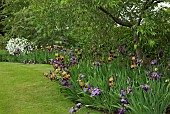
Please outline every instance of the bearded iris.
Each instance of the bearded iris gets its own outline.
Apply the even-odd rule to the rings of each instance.
[[[141,62],[142,60],[137,59],[136,64],[138,65],[136,66],[141,66]]]
[[[77,62],[75,58],[74,59],[72,58],[71,62],[73,65],[77,64]]]
[[[77,112],[75,111],[77,110],[73,107],[71,108],[70,109],[70,114],[73,113]]]
[[[126,104],[128,104],[127,98],[121,98],[120,102],[121,100],[121,103]]]
[[[128,91],[128,93],[131,93],[133,91],[132,88],[129,88]]]
[[[79,110],[82,106],[82,104],[81,103],[77,103],[76,106]]]
[[[91,93],[91,97],[100,95],[100,93],[101,93],[99,88],[94,88],[92,92]]]
[[[100,62],[94,62],[95,67],[96,66],[100,66],[101,65]]]
[[[122,107],[118,109],[118,114],[124,114],[126,110],[126,108],[124,107]]]
[[[67,84],[68,83],[64,80],[62,80],[61,84],[62,86],[66,86]]]
[[[120,93],[121,96],[125,96],[126,95],[126,91],[125,90],[121,90]]]
[[[150,79],[153,81],[156,80],[160,80],[160,79],[162,75],[162,73],[156,72],[152,72],[151,77],[150,75]]]
[[[157,60],[152,60],[151,63],[151,65],[157,65]]]
[[[150,88],[150,86],[146,84],[143,84],[142,87],[143,90],[147,92]]]
[[[74,57],[74,53],[72,52],[70,52],[70,56],[73,57]]]

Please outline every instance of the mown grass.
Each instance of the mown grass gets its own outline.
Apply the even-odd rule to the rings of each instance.
[[[59,84],[52,82],[48,79],[45,77],[43,77],[43,73],[52,69],[53,68],[49,65],[41,64],[32,65],[34,64],[29,65],[25,65],[20,63],[10,63],[0,62],[0,114],[69,114],[69,109],[75,105],[74,103],[70,101],[61,94],[59,88]],[[90,114],[101,114],[100,112],[94,111],[83,107],[83,108],[79,110],[77,114],[85,114],[90,111]]]

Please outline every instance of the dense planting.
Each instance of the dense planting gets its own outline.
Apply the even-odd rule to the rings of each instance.
[[[79,48],[72,48],[70,49],[63,46],[55,45],[51,46],[46,43],[46,47],[33,45],[25,45],[22,51],[19,49],[10,55],[5,55],[10,58],[11,62],[23,62],[23,64],[28,64],[47,63],[52,65],[54,69],[52,69],[48,72],[43,75],[48,78],[52,81],[57,81],[61,86],[60,91],[65,94],[66,97],[72,100],[78,104],[70,108],[70,113],[74,113],[79,111],[82,106],[93,108],[110,114],[115,113],[123,114],[130,113],[148,113],[160,114],[165,113],[168,108],[170,104],[168,101],[170,100],[170,88],[169,81],[170,59],[165,56],[163,50],[159,50],[156,56],[152,57],[148,54],[144,59],[138,59],[136,54],[131,53],[126,49],[127,43],[125,42],[116,49],[109,49],[103,45],[98,48],[93,47],[88,53],[84,53],[84,50]],[[28,51],[28,46],[32,48]],[[4,58],[4,53],[2,55]]]
[[[169,0],[3,0],[0,3],[1,14],[0,21],[0,50],[0,62],[19,62],[25,64],[49,64],[54,68],[47,72],[44,71],[44,76],[53,81],[59,83],[61,92],[75,103],[74,107],[70,107],[70,113],[76,113],[84,107],[89,107],[99,110],[103,113],[116,114],[157,114],[170,113],[170,85],[170,37],[170,23],[169,19],[170,15],[170,4]]]
[[[170,98],[169,77],[168,78],[169,68],[169,58],[165,61],[163,61],[163,52],[158,51],[158,57],[152,60],[139,60],[134,53],[128,56],[123,54],[119,51],[111,50],[110,52],[106,49],[101,52],[98,52],[97,49],[93,49],[91,54],[86,59],[83,55],[83,51],[77,48],[75,49],[70,49],[62,48],[57,50],[55,54],[56,58],[52,59],[49,64],[53,64],[54,70],[44,74],[47,77],[52,80],[58,81],[62,86],[61,91],[65,93],[67,97],[77,102],[81,102],[85,106],[95,108],[103,111],[109,113],[114,113],[118,112],[119,114],[130,113],[147,113],[160,114],[165,113],[166,109],[170,104],[169,102]],[[149,63],[144,63],[147,61]]]

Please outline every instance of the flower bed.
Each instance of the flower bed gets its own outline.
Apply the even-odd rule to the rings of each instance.
[[[44,74],[47,77],[52,80],[61,82],[61,92],[65,93],[66,96],[76,102],[81,103],[85,106],[97,109],[111,114],[111,113],[118,112],[119,114],[130,113],[142,113],[161,114],[165,113],[166,109],[170,104],[169,102],[170,100],[170,87],[168,74],[170,66],[165,66],[168,65],[169,59],[164,61],[162,58],[163,55],[158,54],[158,60],[154,59],[149,61],[146,64],[146,60],[141,60],[137,58],[135,54],[130,54],[129,56],[125,56],[120,50],[116,51],[115,50],[107,51],[107,50],[100,52],[95,49],[92,49],[92,53],[87,57],[83,56],[83,51],[79,49],[71,49],[61,48],[55,52],[55,58],[51,59],[51,64],[54,68],[54,70]],[[77,108],[73,107],[71,109],[71,113],[75,113]]]

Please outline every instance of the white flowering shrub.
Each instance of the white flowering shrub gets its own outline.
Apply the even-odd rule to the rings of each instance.
[[[7,43],[6,49],[7,49],[9,53],[10,54],[14,55],[24,53],[28,50],[28,46],[30,50],[31,49],[32,49],[27,40],[28,39],[20,38],[22,39],[18,38],[13,39],[15,38],[10,39]]]

